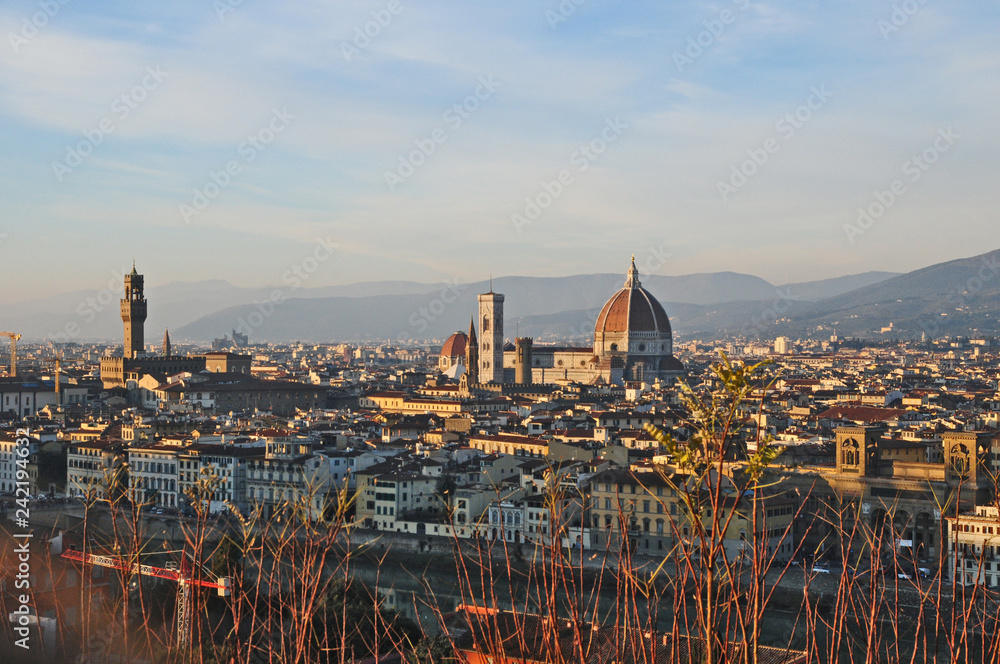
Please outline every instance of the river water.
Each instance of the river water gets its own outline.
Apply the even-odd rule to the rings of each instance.
[[[467,572],[459,572],[455,559],[449,556],[408,555],[402,558],[384,559],[381,563],[367,558],[352,559],[349,567],[352,577],[377,590],[384,599],[386,608],[394,609],[432,633],[437,630],[439,614],[452,611],[461,604],[476,603],[509,610],[537,612],[544,602],[538,595],[538,578],[528,581],[529,567],[517,564],[509,578],[504,568],[493,566],[493,584],[488,582],[489,574],[481,575],[476,565],[467,563]],[[644,628],[650,612],[655,612],[657,631],[671,631],[674,625],[673,597],[668,593],[652,606],[645,598],[631,599],[620,594],[615,570],[595,571],[587,570],[582,575],[577,570],[568,577],[576,581],[560,588],[559,601],[566,602],[571,593],[576,594],[580,605],[590,607],[584,612],[587,620],[605,624],[614,623],[618,612],[638,607],[630,619],[637,617]],[[804,622],[798,615],[801,598],[801,590],[797,602],[784,597],[764,614],[763,641],[765,645],[799,648],[804,646]],[[694,602],[687,598],[689,620]],[[471,583],[460,583],[459,578],[471,576]],[[560,614],[566,616],[568,612],[565,605],[560,608]]]

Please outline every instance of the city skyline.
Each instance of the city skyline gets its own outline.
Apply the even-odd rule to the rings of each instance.
[[[619,289],[620,275],[609,273],[554,278],[500,277],[474,283],[421,284],[393,281],[309,289],[304,286],[330,255],[318,250],[286,273],[283,285],[261,288],[239,288],[221,280],[168,284],[152,289],[152,329],[172,329],[181,341],[225,342],[216,335],[231,330],[263,342],[306,340],[317,342],[395,339],[401,342],[442,339],[466,324],[466,314],[488,293],[508,294],[513,328],[542,339],[576,339],[599,327],[602,295]],[[637,261],[634,255],[625,279],[626,289],[642,280],[667,303],[662,315],[676,316],[674,324],[663,324],[695,339],[791,335],[814,339],[838,334],[868,338],[920,338],[967,334],[982,336],[998,332],[996,303],[999,250],[964,259],[943,262],[904,274],[873,272],[826,280],[776,286],[756,277],[729,272],[675,276],[656,275],[664,259],[653,251]],[[145,276],[133,267],[115,274],[103,290],[80,291],[9,305],[4,318],[28,340],[93,342],[113,338],[114,304],[120,298],[126,350],[143,348],[141,326],[133,344],[126,319],[126,305],[134,321],[146,322]]]
[[[482,10],[443,3],[376,2],[267,8],[223,0],[146,9],[116,2],[96,5],[13,3],[0,12],[0,118],[0,170],[7,185],[1,247],[7,276],[33,274],[5,293],[5,303],[105,285],[112,267],[134,256],[153,284],[221,278],[242,286],[274,284],[321,241],[335,248],[309,287],[385,279],[476,282],[490,274],[552,276],[617,271],[621,256],[653,249],[667,258],[660,275],[733,270],[781,284],[877,270],[904,272],[945,260],[974,256],[989,249],[998,135],[989,102],[998,98],[996,15],[967,8],[914,3],[799,8],[791,3],[728,2],[661,7],[648,2],[623,9],[593,2],[518,3]],[[39,251],[46,255],[46,270],[37,271]]]
[[[8,0],[0,13],[0,429],[0,663],[86,662],[509,664],[668,662],[987,661],[1000,650],[1000,494],[1000,160],[1000,46],[997,4],[764,0],[464,2],[437,0],[307,0],[303,2]]]

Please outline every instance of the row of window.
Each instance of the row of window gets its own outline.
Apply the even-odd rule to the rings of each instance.
[[[649,517],[642,520],[642,530],[645,532],[651,532],[651,527],[655,526],[655,532],[659,534],[663,534],[666,523],[663,519],[656,519],[654,523]],[[608,529],[612,528],[617,519],[609,515],[604,515],[604,527]],[[629,524],[629,529],[634,530],[639,530],[639,523],[637,519],[631,518]],[[600,516],[594,514],[593,519],[593,524],[594,528],[600,528]],[[685,525],[684,530],[686,536],[688,528]]]
[[[634,512],[636,507],[636,502],[633,500],[628,501],[627,506],[623,502],[619,505],[617,500],[607,497],[604,500],[604,509],[609,510],[622,509],[628,512]],[[650,513],[653,511],[653,501],[645,500],[642,503],[642,513]],[[662,502],[655,502],[655,512],[658,514],[664,514],[664,506]],[[678,515],[678,508],[677,503],[670,502],[670,515]]]
[[[767,529],[761,532],[759,536],[769,538],[776,538],[780,539],[790,533],[783,528],[775,528],[773,529]],[[746,540],[746,532],[741,529],[740,534],[740,540]]]
[[[599,532],[592,533],[593,545],[600,545],[602,542],[602,537]],[[655,539],[657,550],[663,550],[664,546],[663,544],[664,540],[661,536]],[[649,538],[642,541],[643,548],[650,549],[651,544]],[[683,534],[685,538],[689,535],[688,531],[685,527]],[[612,537],[608,535],[606,541],[610,542]]]
[[[176,492],[176,488],[175,480],[171,479],[157,478],[147,478],[140,477],[132,479],[132,484],[133,488],[144,490],[152,490],[172,492]]]
[[[204,457],[200,460],[180,460],[180,468],[183,469],[197,470],[204,465],[206,467],[212,468],[219,466],[227,467],[232,465],[231,458],[221,457],[223,458],[206,458]]]
[[[91,470],[108,468],[104,462],[97,460],[86,460],[68,459],[68,467],[73,468]]]
[[[970,559],[966,558],[965,561],[965,566],[968,570],[976,567],[978,561],[974,559]],[[983,562],[983,569],[986,571],[993,571],[993,564],[990,562]],[[997,571],[1000,571],[1000,562],[997,565]]]
[[[988,588],[997,587],[998,575],[986,575],[982,578]],[[976,583],[976,573],[966,574],[960,574],[960,581],[964,584],[972,584]]]
[[[286,491],[278,488],[277,493],[274,488],[268,488],[265,492],[265,488],[258,488],[256,494],[257,500],[264,502],[266,493],[266,500],[272,502],[276,500],[280,502],[286,499],[292,499],[297,496],[297,493],[293,491],[288,491],[286,497]],[[253,489],[248,490],[248,496],[252,501],[254,493]]]
[[[136,460],[131,463],[136,472],[140,472],[160,474],[177,474],[176,465],[173,463],[169,463],[145,461],[140,461]]]
[[[502,520],[504,524],[515,525],[520,525],[521,521],[521,515],[519,512],[509,511],[502,511]],[[491,518],[491,524],[499,522],[495,518]],[[491,515],[491,517],[497,517],[495,510]]]
[[[182,472],[179,476],[180,481],[192,484],[199,481],[200,477],[200,473],[186,472]],[[219,483],[222,485],[228,486],[232,484],[232,478],[227,476],[219,476]]]
[[[293,482],[301,480],[301,474],[289,472],[288,473],[280,472],[275,473],[271,472],[264,473],[263,471],[256,471],[248,473],[248,479],[259,480]]]
[[[994,526],[979,526],[964,524],[960,524],[955,527],[955,531],[960,532],[973,533],[994,534]],[[1000,534],[1000,528],[995,529],[999,532],[996,534]]]
[[[637,485],[629,484],[620,484],[616,485],[608,483],[601,485],[596,485],[597,490],[600,491],[603,485],[603,492],[610,493],[626,494],[633,495],[637,493]],[[665,488],[661,486],[655,488],[655,495],[662,498],[666,493]],[[677,497],[677,489],[669,489],[669,497]],[[645,488],[638,493],[646,493]]]
[[[1000,546],[978,546],[968,543],[960,543],[955,546],[950,547],[952,551],[958,551],[960,555],[968,558],[972,558],[981,554],[987,558],[996,558],[1000,552]]]

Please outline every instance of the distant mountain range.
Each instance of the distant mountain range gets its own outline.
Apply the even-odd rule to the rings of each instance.
[[[886,336],[904,338],[919,338],[923,332],[930,338],[947,335],[1000,335],[1000,250],[974,257],[945,262],[815,301],[803,303],[789,309],[787,322],[781,323],[784,335],[805,335],[820,329],[836,328],[840,333],[859,336],[877,336],[881,327],[894,326]]]
[[[1000,250],[978,257],[951,261],[906,274],[870,272],[824,280],[776,286],[756,276],[727,272],[675,276],[639,275],[643,285],[663,303],[679,338],[713,338],[732,334],[768,338],[776,335],[825,337],[833,333],[856,336],[879,336],[892,323],[890,335],[908,338],[946,334],[997,334],[1000,309]],[[176,282],[146,289],[150,312],[146,325],[146,342],[157,343],[168,326],[173,340],[203,343],[236,330],[250,333],[251,341],[440,340],[457,330],[466,330],[476,309],[476,295],[490,289],[489,281],[467,284],[430,284],[400,281],[367,282],[320,288],[240,288],[220,279],[200,282]],[[505,295],[506,335],[534,336],[539,342],[563,339],[590,340],[600,307],[624,282],[623,274],[593,274],[554,278],[508,277],[493,279],[492,289]],[[26,340],[48,338],[120,343],[122,327],[118,313],[121,285],[102,291],[79,291],[3,307],[0,327],[20,332]],[[280,293],[277,304],[270,302],[274,293]]]

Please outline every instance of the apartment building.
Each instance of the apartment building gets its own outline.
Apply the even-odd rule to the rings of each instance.
[[[946,517],[948,538],[947,566],[948,574],[958,585],[983,585],[990,588],[996,588],[1000,582],[1000,510],[994,505],[978,505],[973,513],[961,514],[956,517]]]
[[[122,444],[104,440],[96,440],[89,442],[71,443],[67,449],[67,494],[80,497],[93,491],[95,496],[104,499],[109,498],[109,490],[114,486],[125,459],[125,455]]]
[[[495,435],[477,434],[470,437],[469,446],[487,455],[496,454],[503,454],[517,456],[543,457],[547,456],[549,449],[549,444],[547,440],[540,438],[515,434],[505,434]]]
[[[251,509],[260,509],[264,518],[270,518],[294,507],[304,510],[310,520],[318,520],[324,517],[330,502],[328,495],[331,489],[330,464],[326,457],[313,452],[311,446],[302,442],[268,441],[266,454],[249,457],[246,473],[247,502]]]
[[[622,537],[626,538],[631,546],[642,552],[661,552],[670,550],[677,537],[688,537],[690,533],[679,498],[676,478],[668,481],[666,475],[656,472],[635,472],[620,468],[606,470],[591,478],[591,496],[585,517],[591,527],[590,540],[594,548],[613,549],[622,546]]]
[[[159,507],[175,508],[181,505],[178,483],[178,459],[181,448],[174,446],[158,444],[146,447],[129,447],[125,450],[128,463],[129,483],[134,499],[153,504]]]
[[[29,485],[24,485],[31,494],[37,493],[37,487],[33,485],[32,478],[27,476],[27,466],[30,458],[37,454],[39,445],[38,438],[27,436],[28,441],[26,447],[28,455],[23,457],[18,450],[22,447],[18,442],[18,437],[16,433],[2,433],[0,437],[0,492],[15,492],[18,481],[26,481]],[[18,461],[22,461],[23,479],[18,479]],[[33,480],[37,481],[37,474]]]
[[[247,500],[247,468],[252,457],[260,454],[259,449],[216,444],[195,443],[184,448],[178,455],[178,484],[182,497],[182,503],[186,505],[199,498],[210,513],[215,514],[225,511],[232,505],[246,515],[249,506]]]

